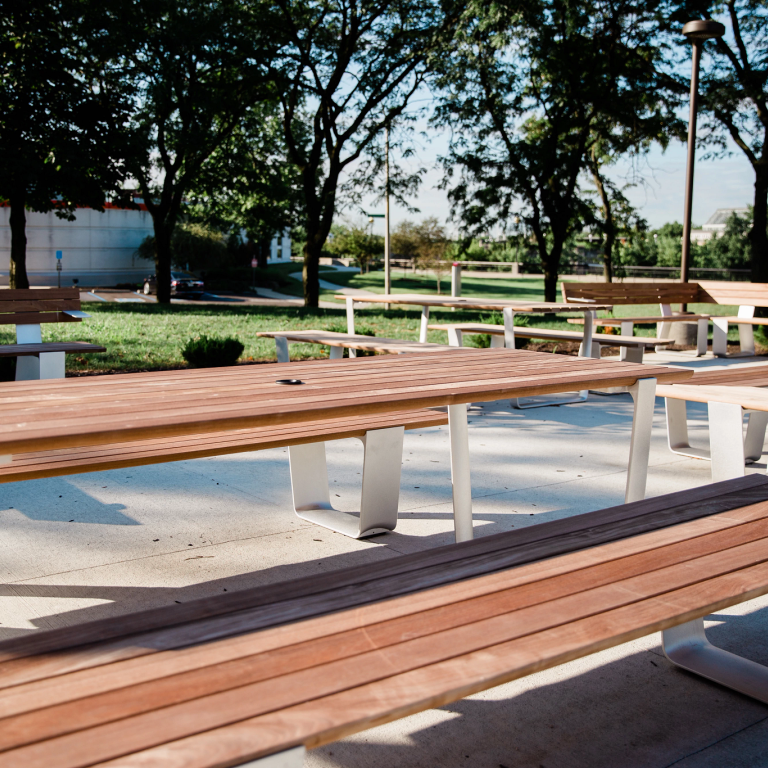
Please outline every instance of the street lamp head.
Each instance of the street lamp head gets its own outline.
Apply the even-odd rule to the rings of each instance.
[[[704,40],[721,37],[725,34],[725,29],[724,25],[713,20],[694,20],[687,23],[683,26],[682,34],[687,37],[690,41],[697,40]]]

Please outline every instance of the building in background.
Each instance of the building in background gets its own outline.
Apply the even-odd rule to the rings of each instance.
[[[722,237],[725,232],[727,222],[732,215],[736,215],[743,218],[747,216],[749,212],[749,208],[744,207],[740,208],[728,208],[718,209],[703,226],[702,229],[691,230],[691,241],[699,245],[701,245],[714,238],[718,237]]]
[[[145,210],[120,208],[107,203],[104,213],[84,207],[76,211],[76,219],[70,222],[59,218],[52,212],[46,213],[26,212],[27,270],[31,286],[57,286],[56,251],[63,251],[61,278],[61,286],[104,287],[141,283],[154,269],[153,263],[135,256],[136,249],[147,236],[153,235],[151,215]],[[9,281],[11,235],[9,223],[10,208],[0,206],[0,286],[7,286]],[[288,229],[282,235],[274,238],[271,245],[270,258],[276,261],[290,261],[291,243]]]

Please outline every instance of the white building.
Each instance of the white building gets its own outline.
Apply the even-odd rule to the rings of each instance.
[[[722,237],[725,232],[728,219],[734,214],[742,218],[748,215],[749,209],[745,207],[741,208],[733,208],[717,209],[715,212],[701,229],[691,230],[691,241],[700,245],[716,237]]]
[[[75,222],[58,218],[53,211],[45,214],[26,211],[27,271],[31,286],[57,286],[56,251],[62,251],[61,286],[72,286],[75,279],[83,287],[109,287],[124,283],[138,283],[154,271],[153,263],[135,256],[136,249],[147,236],[153,234],[152,219],[146,210],[128,210],[107,205],[104,213],[85,207],[77,210]],[[9,221],[10,207],[0,207],[0,286],[7,286],[9,281],[11,235]],[[290,260],[291,242],[287,229],[281,237],[275,237],[272,242],[271,259],[279,261]]]

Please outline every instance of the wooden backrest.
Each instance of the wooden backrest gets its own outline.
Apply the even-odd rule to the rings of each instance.
[[[699,287],[699,297],[695,300],[702,303],[713,303],[723,305],[729,305],[763,307],[768,307],[768,283],[757,283],[726,281],[703,281],[698,283]]]
[[[581,302],[586,301],[619,305],[628,305],[690,303],[698,301],[699,287],[697,283],[661,283],[655,282],[633,283],[573,282],[563,282],[561,286],[563,299],[568,302]]]
[[[68,316],[64,311],[77,311],[81,309],[79,288],[71,288],[41,289],[20,289],[0,290],[0,324],[30,325],[55,322],[78,322],[79,318]]]

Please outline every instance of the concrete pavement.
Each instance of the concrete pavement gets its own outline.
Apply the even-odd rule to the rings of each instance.
[[[392,557],[452,541],[447,427],[406,433],[400,519],[396,532],[358,542],[301,521],[291,511],[287,456],[285,449],[4,485],[0,491],[0,638],[22,636],[38,631]],[[768,766],[768,707],[671,667],[654,635],[416,716],[382,726],[308,753],[307,768],[466,766],[470,768],[596,768],[619,766],[696,768]],[[470,410],[470,440],[476,536],[485,535],[622,503],[632,406],[628,395],[590,397],[588,403],[519,412],[503,401]],[[708,625],[714,642],[768,665],[768,597],[711,616]],[[674,455],[666,449],[662,400],[657,401],[647,495],[656,495],[709,483],[709,463]],[[358,441],[331,443],[328,452],[334,502],[343,509],[353,510],[358,502],[362,452]],[[691,405],[691,441],[707,440],[706,407]],[[693,365],[723,365],[723,361],[665,353],[648,359]],[[748,472],[765,472],[765,461],[748,467]]]

